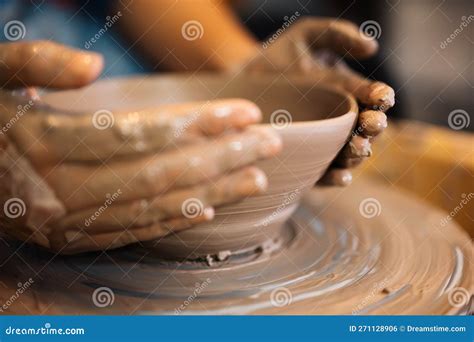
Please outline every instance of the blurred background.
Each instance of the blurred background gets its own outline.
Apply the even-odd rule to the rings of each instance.
[[[259,39],[263,40],[281,27],[286,20],[297,11],[300,17],[308,15],[350,19],[358,25],[375,22],[377,35],[381,48],[377,56],[367,61],[352,63],[352,67],[372,78],[387,82],[396,90],[397,106],[389,112],[392,117],[415,119],[447,126],[449,113],[461,110],[463,117],[469,120],[474,111],[473,88],[474,83],[473,58],[474,2],[470,0],[330,0],[297,0],[293,1],[279,0],[223,0],[234,7],[241,20]],[[104,18],[111,13],[106,11],[114,1],[66,0],[0,0],[0,19],[2,23],[15,19],[20,20],[28,28],[25,39],[49,39],[80,48],[84,48],[84,37],[91,37],[103,26]],[[113,55],[123,55],[106,68],[103,77],[150,71],[145,59],[140,58],[114,30],[111,30],[92,47],[106,54],[106,59],[112,60]],[[473,124],[463,124],[463,131],[474,131]],[[139,0],[119,0],[124,4]]]
[[[374,59],[360,63],[352,63],[352,67],[375,79],[387,81],[395,90],[397,95],[397,106],[390,112],[391,116],[415,119],[448,126],[448,114],[457,109],[462,109],[471,115],[474,111],[474,67],[473,63],[474,51],[474,0],[368,0],[364,1],[344,0],[319,1],[315,0],[298,0],[294,1],[274,0],[244,0],[237,3],[241,18],[259,38],[263,39],[282,26],[284,16],[291,16],[296,10],[302,15],[329,16],[348,19],[360,25],[369,20],[374,20],[381,26],[378,35],[381,48],[379,53]],[[473,124],[464,129],[474,131]]]

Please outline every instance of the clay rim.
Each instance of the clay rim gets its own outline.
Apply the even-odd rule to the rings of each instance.
[[[198,78],[215,79],[222,79],[223,83],[227,84],[233,81],[239,77],[245,78],[244,82],[264,82],[271,83],[277,78],[281,78],[281,75],[266,74],[258,75],[241,75],[236,77],[234,74],[205,72],[193,73],[164,72],[151,76],[136,75],[128,76],[123,76],[105,79],[100,79],[88,86],[82,88],[56,91],[51,91],[45,90],[45,97],[46,101],[39,104],[53,110],[58,115],[83,115],[84,111],[69,110],[56,107],[48,103],[47,99],[49,94],[56,96],[73,92],[80,92],[98,85],[125,81],[140,80],[167,80],[178,81],[182,79],[184,83],[194,77]],[[312,89],[327,91],[341,97],[341,103],[345,103],[346,109],[340,111],[345,113],[329,118],[306,121],[293,121],[291,126],[299,127],[311,125],[321,125],[330,122],[335,123],[339,121],[343,121],[345,116],[359,115],[359,106],[354,96],[341,88],[325,84],[312,85],[307,76],[285,76],[286,79],[297,84],[311,86]],[[271,127],[271,123],[259,123],[256,125]],[[92,114],[92,111],[87,111],[87,114]],[[237,96],[232,98],[240,99]],[[226,99],[232,97],[222,97]],[[354,126],[357,122],[355,119]]]

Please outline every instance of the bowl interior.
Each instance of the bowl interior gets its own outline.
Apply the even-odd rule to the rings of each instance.
[[[231,76],[223,74],[167,74],[155,76],[109,79],[97,82],[88,87],[74,90],[50,92],[43,95],[43,100],[54,107],[67,111],[89,111],[94,112],[101,109],[114,110],[137,110],[164,104],[209,100],[221,98],[243,98],[251,100],[258,104],[264,114],[263,123],[269,123],[271,114],[278,110],[284,110],[291,113],[292,122],[310,121],[334,118],[344,115],[354,109],[355,103],[353,99],[346,94],[314,84],[308,80],[295,78],[290,80],[282,76]]]

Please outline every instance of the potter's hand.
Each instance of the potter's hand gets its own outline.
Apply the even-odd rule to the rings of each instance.
[[[100,55],[68,48],[48,41],[32,41],[28,42],[4,43],[0,44],[0,88],[4,89],[0,94],[0,203],[4,206],[0,213],[0,228],[2,232],[15,236],[23,240],[33,242],[49,247],[50,243],[48,239],[49,229],[46,223],[61,218],[66,212],[64,206],[57,198],[51,188],[42,178],[31,164],[25,153],[18,150],[13,143],[12,133],[22,125],[21,119],[27,114],[33,116],[36,110],[34,106],[38,97],[34,87],[67,88],[73,88],[82,86],[94,80],[99,74],[102,69],[103,61]],[[14,97],[14,93],[4,90],[21,89]]]
[[[75,88],[83,86],[95,80],[101,71],[103,66],[103,60],[101,55],[69,48],[49,41],[38,41],[28,42],[24,42],[6,43],[0,44],[0,88],[6,88],[11,89],[16,88],[35,87],[33,86],[53,88]]]
[[[143,240],[150,240],[213,218],[213,207],[262,192],[266,187],[266,177],[260,170],[250,166],[256,160],[274,155],[281,147],[279,138],[266,129],[246,128],[262,118],[259,109],[252,103],[242,100],[224,100],[212,102],[162,106],[134,112],[105,113],[115,124],[103,127],[104,118],[90,113],[69,113],[59,112],[30,97],[25,92],[13,93],[0,91],[0,122],[2,129],[0,136],[0,198],[4,210],[0,212],[0,227],[7,233],[23,240],[33,242],[62,253],[71,253],[112,248]],[[58,87],[78,86],[81,82],[53,83],[70,71],[68,63],[60,65],[57,59],[53,59],[62,72],[43,66],[50,77],[48,81],[28,72],[22,73],[28,66],[20,67],[17,74],[1,81],[3,85],[12,88],[21,83],[25,87],[54,84]],[[86,54],[46,43],[38,49],[29,49],[34,58],[24,60],[27,65],[29,60],[48,63],[37,57],[43,46],[66,53]],[[7,61],[13,52],[4,52],[0,55]],[[9,79],[21,80],[16,84]]]
[[[351,139],[342,150],[331,167],[321,180],[319,184],[348,185],[352,179],[352,174],[348,168],[358,165],[362,160],[370,156],[371,152],[370,140],[383,131],[387,124],[384,112],[394,105],[394,92],[392,88],[381,82],[369,80],[354,72],[341,60],[341,56],[355,58],[366,58],[372,56],[378,48],[377,42],[359,32],[358,27],[351,23],[343,20],[327,19],[303,18],[294,23],[284,34],[265,43],[258,56],[245,66],[245,70],[256,73],[261,72],[272,72],[308,75],[315,83],[328,84],[339,87],[353,94],[356,99],[366,108],[361,111],[358,124]]]

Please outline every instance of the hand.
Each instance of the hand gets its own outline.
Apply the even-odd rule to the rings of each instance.
[[[140,241],[150,240],[213,218],[214,207],[260,193],[266,189],[266,176],[251,164],[257,160],[275,155],[281,148],[280,138],[269,130],[248,126],[261,120],[260,110],[251,102],[236,99],[162,106],[136,112],[113,112],[114,126],[98,130],[93,113],[69,113],[59,112],[41,102],[33,91],[15,93],[0,91],[0,191],[0,200],[5,209],[0,212],[0,222],[4,232],[23,240],[32,242],[61,253],[72,253],[113,248]],[[0,84],[7,88],[43,86],[58,88],[79,87],[95,79],[101,70],[102,60],[98,55],[74,50],[48,42],[0,44],[0,70]]]
[[[360,59],[370,57],[377,51],[378,45],[376,41],[364,36],[354,24],[343,20],[329,19],[301,18],[277,39],[267,42],[256,57],[243,67],[245,71],[256,73],[270,72],[307,75],[316,83],[329,84],[349,92],[364,106],[359,116],[358,125],[355,129],[350,140],[342,150],[318,184],[347,185],[352,181],[352,175],[349,169],[359,164],[365,159],[371,155],[371,140],[386,128],[387,120],[384,112],[394,105],[394,92],[392,88],[381,82],[368,80],[351,70],[343,61],[340,56]]]

